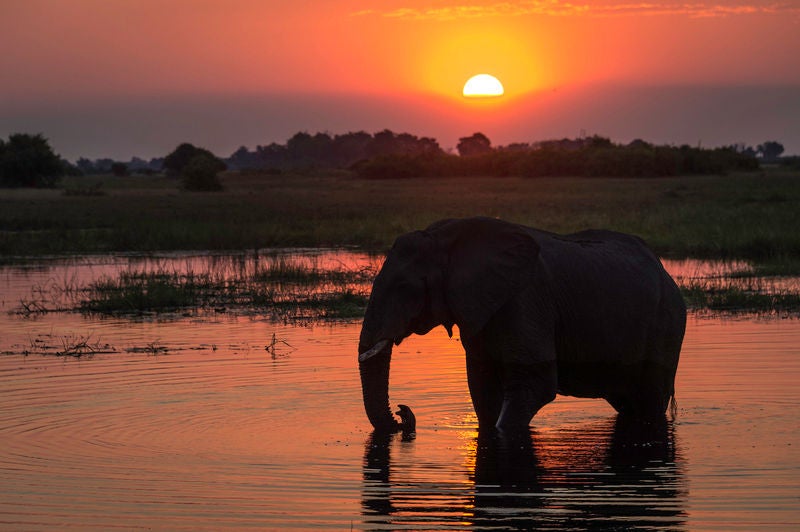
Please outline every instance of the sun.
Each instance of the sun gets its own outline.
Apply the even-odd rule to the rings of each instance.
[[[487,74],[479,74],[468,79],[463,88],[463,96],[469,98],[485,98],[498,97],[504,95],[504,88],[500,81],[494,76]]]

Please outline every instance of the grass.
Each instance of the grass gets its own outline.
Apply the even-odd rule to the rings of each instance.
[[[271,256],[258,261],[253,268],[231,268],[226,264],[219,266],[210,265],[207,270],[202,272],[171,270],[161,267],[155,270],[126,270],[113,277],[105,276],[84,284],[69,282],[32,287],[30,296],[20,301],[15,313],[27,316],[44,313],[77,311],[88,314],[123,315],[139,315],[159,313],[235,312],[265,314],[275,319],[288,322],[361,318],[365,310],[372,279],[376,273],[375,268],[339,266],[323,268],[311,259],[288,256]]]
[[[93,340],[90,336],[74,335],[74,334],[58,337],[50,334],[36,336],[30,339],[28,347],[21,352],[25,355],[37,354],[44,355],[52,355],[62,357],[80,358],[85,356],[90,357],[96,354],[102,354],[115,353],[116,349],[111,345],[102,343],[100,340]]]
[[[749,279],[754,282],[743,285],[727,279],[722,285],[705,281],[694,281],[680,288],[689,308],[697,310],[706,310],[719,313],[795,314],[800,313],[800,293],[785,289],[779,290],[771,290],[761,285],[760,279]]]
[[[321,266],[317,258],[301,255],[279,254],[267,256],[253,256],[248,259],[214,260],[199,266],[203,271],[193,271],[174,262],[171,270],[165,265],[134,268],[81,284],[73,278],[59,282],[52,280],[41,286],[33,286],[29,296],[20,300],[16,313],[25,317],[55,312],[79,312],[87,314],[126,316],[169,315],[186,316],[210,313],[259,314],[281,322],[306,323],[322,320],[361,319],[365,310],[372,281],[377,272],[377,261],[367,265],[337,263]],[[741,262],[734,266],[723,262],[716,268],[701,274],[679,275],[675,277],[690,310],[719,313],[746,313],[782,315],[800,315],[800,278],[784,276],[764,276]]]
[[[383,252],[400,233],[424,227],[440,218],[480,215],[494,216],[556,232],[569,232],[591,227],[615,229],[640,235],[662,256],[707,258],[743,258],[766,263],[790,265],[790,273],[800,273],[800,238],[796,213],[800,211],[800,174],[771,171],[765,174],[645,179],[551,178],[451,178],[365,181],[346,172],[272,175],[230,173],[223,176],[224,192],[196,193],[181,191],[177,181],[162,177],[108,177],[101,180],[103,196],[63,194],[65,190],[85,190],[98,183],[97,178],[69,178],[61,185],[64,190],[0,190],[0,259],[8,262],[51,254],[175,250],[233,250],[304,246],[353,246]]]
[[[230,173],[223,176],[224,192],[196,193],[181,191],[177,180],[158,176],[67,178],[57,190],[0,189],[0,262],[37,260],[45,255],[183,250],[235,250],[292,247],[328,247],[351,246],[383,252],[400,233],[424,227],[439,218],[481,215],[494,216],[556,232],[570,232],[592,227],[613,229],[641,235],[660,256],[747,260],[754,264],[751,270],[728,273],[723,281],[703,279],[687,281],[682,290],[691,307],[724,311],[743,310],[761,312],[800,309],[797,292],[758,284],[763,276],[800,276],[800,233],[797,215],[800,210],[800,173],[770,169],[758,174],[647,179],[553,178],[450,178],[366,181],[342,171],[301,174]],[[69,297],[54,305],[41,294],[20,302],[19,313],[32,314],[58,310],[135,314],[193,309],[223,311],[232,308],[261,309],[278,319],[357,318],[362,315],[374,269],[327,268],[276,256],[251,271],[225,272],[130,271],[86,286],[60,287]]]

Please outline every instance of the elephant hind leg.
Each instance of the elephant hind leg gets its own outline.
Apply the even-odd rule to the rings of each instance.
[[[617,412],[627,416],[652,419],[664,416],[674,395],[674,372],[654,363],[645,363],[639,371],[631,372],[628,376],[629,381],[633,386],[623,388],[607,394],[606,399]]]

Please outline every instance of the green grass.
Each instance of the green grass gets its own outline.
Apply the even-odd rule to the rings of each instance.
[[[790,313],[796,315],[800,310],[800,293],[787,290],[770,290],[760,286],[759,279],[750,279],[757,282],[744,285],[729,280],[721,285],[701,280],[692,282],[680,288],[689,309],[728,313],[752,313],[761,314]]]
[[[789,273],[800,274],[800,238],[797,215],[800,210],[800,174],[783,173],[643,179],[553,178],[451,178],[365,181],[342,171],[330,174],[225,174],[222,193],[181,192],[178,181],[162,177],[102,178],[102,196],[64,194],[64,190],[90,190],[98,178],[65,178],[62,190],[0,190],[0,259],[9,262],[48,254],[180,250],[232,250],[303,246],[354,246],[383,252],[400,233],[421,228],[440,218],[480,215],[494,216],[556,232],[568,232],[589,228],[608,228],[641,235],[659,254],[674,257],[743,258],[765,263],[789,265]]]
[[[281,321],[360,318],[364,313],[372,280],[377,271],[368,267],[349,268],[344,265],[323,269],[312,260],[288,256],[264,257],[253,270],[211,266],[204,272],[171,271],[163,268],[154,271],[126,270],[113,277],[106,276],[83,285],[75,283],[32,288],[31,295],[20,302],[16,312],[22,315],[77,311],[81,313],[131,316],[160,313],[231,312],[266,315]]]
[[[183,274],[162,272],[146,273],[132,271],[122,272],[118,278],[104,278],[78,290],[88,295],[80,300],[77,308],[82,311],[93,313],[140,313],[151,311],[175,310],[213,304],[213,295],[218,288],[208,275]]]

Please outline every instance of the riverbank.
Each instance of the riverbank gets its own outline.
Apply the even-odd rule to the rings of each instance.
[[[439,218],[481,215],[492,216],[556,232],[570,232],[588,228],[606,228],[640,235],[661,256],[752,260],[764,268],[786,274],[800,274],[800,239],[796,213],[800,211],[800,175],[772,171],[743,175],[641,179],[563,178],[453,178],[367,181],[345,172],[272,175],[231,173],[223,176],[224,192],[196,193],[180,191],[178,181],[163,177],[85,177],[65,179],[59,188],[47,190],[0,189],[0,261],[9,262],[46,255],[184,250],[234,250],[308,246],[354,247],[383,252],[399,234],[426,226]]]

